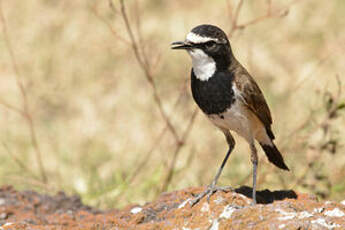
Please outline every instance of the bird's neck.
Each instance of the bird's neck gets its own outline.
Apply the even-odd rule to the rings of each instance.
[[[227,68],[227,70],[231,72],[236,71],[236,69],[240,66],[241,66],[237,60],[232,54],[230,57],[230,59],[229,64]]]
[[[224,51],[226,52],[222,52],[221,55],[217,56],[214,56],[213,59],[214,59],[216,63],[216,67],[218,71],[226,71],[232,68],[232,66],[236,66],[237,61],[234,56],[230,47],[229,47],[225,50]]]

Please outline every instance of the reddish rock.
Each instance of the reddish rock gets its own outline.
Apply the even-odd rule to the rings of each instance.
[[[121,210],[112,210],[102,211],[82,204],[78,196],[69,197],[61,192],[54,196],[42,195],[32,191],[18,192],[11,187],[7,186],[0,189],[0,229],[115,229],[141,229],[145,230],[160,229],[177,230],[208,229],[212,230],[231,229],[318,229],[345,229],[345,205],[333,201],[318,202],[315,196],[304,194],[299,194],[292,191],[280,191],[272,192],[268,190],[258,191],[257,195],[259,204],[252,206],[250,196],[252,188],[242,187],[233,192],[218,192],[211,197],[209,203],[205,198],[193,207],[190,206],[189,201],[205,188],[188,188],[184,190],[164,193],[156,200],[143,205],[131,205]]]

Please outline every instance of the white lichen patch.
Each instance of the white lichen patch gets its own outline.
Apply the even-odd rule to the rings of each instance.
[[[141,212],[142,210],[142,208],[140,207],[135,207],[133,208],[132,208],[130,212],[133,214],[136,214]]]
[[[230,205],[226,205],[228,206],[225,206],[223,211],[220,215],[219,218],[222,218],[229,219],[234,211],[236,210],[236,208]]]
[[[212,224],[210,228],[208,229],[211,230],[218,230],[219,226],[219,223],[217,219],[215,219]]]
[[[182,230],[193,230],[190,228],[182,227]]]
[[[182,208],[191,200],[189,197],[188,199],[182,202],[178,207],[178,209]]]
[[[321,207],[319,208],[314,208],[313,211],[315,213],[322,213],[323,212],[325,208]]]
[[[343,217],[345,215],[344,212],[337,208],[334,208],[336,209],[326,211],[324,214],[324,215],[332,217]]]
[[[287,220],[288,220],[292,219],[296,217],[295,215],[286,215],[288,216],[278,217],[278,220],[282,221]]]
[[[214,200],[214,203],[219,204],[220,204],[226,200],[222,197],[218,196],[217,199]]]
[[[0,227],[0,230],[9,229],[7,227],[8,227],[14,224],[9,222],[4,224]],[[3,228],[5,227],[6,227],[7,228]]]
[[[277,209],[276,211],[278,212],[283,216],[279,217],[278,216],[278,220],[284,221],[285,220],[289,220],[295,218],[297,215],[297,213],[293,212],[287,212],[281,209]]]
[[[337,227],[341,227],[340,226],[339,224],[332,223],[328,223],[324,220],[326,219],[319,218],[315,220],[312,220],[311,223],[314,224],[318,224],[329,229],[333,229]]]
[[[285,224],[281,224],[277,227],[280,229],[283,229],[286,225]]]
[[[302,219],[311,217],[314,216],[310,213],[306,211],[302,211],[304,212],[300,212],[298,215],[298,219]]]
[[[204,202],[200,210],[202,212],[208,212],[210,210],[208,202]]]

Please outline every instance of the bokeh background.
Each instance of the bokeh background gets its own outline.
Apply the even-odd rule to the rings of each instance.
[[[223,134],[214,127],[197,108],[191,96],[189,84],[191,61],[186,52],[170,51],[170,42],[183,39],[193,26],[205,23],[219,25],[229,36],[235,56],[251,73],[262,89],[273,114],[273,129],[277,137],[276,141],[292,172],[284,172],[269,164],[261,149],[258,182],[259,189],[281,190],[288,189],[315,194],[321,199],[343,200],[345,196],[345,103],[345,19],[345,0],[299,0],[246,1],[240,0],[195,1],[129,0],[122,1],[62,0],[1,0],[0,23],[0,183],[12,185],[19,189],[30,189],[51,193],[63,190],[70,194],[79,193],[85,203],[103,208],[121,207],[129,203],[143,203],[155,198],[161,192],[208,184],[215,174],[227,150]],[[235,135],[237,145],[220,179],[220,185],[251,185],[251,167],[249,149],[246,143]]]

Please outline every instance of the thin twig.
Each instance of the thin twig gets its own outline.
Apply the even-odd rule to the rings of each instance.
[[[174,172],[177,159],[178,156],[183,146],[183,143],[179,143],[181,144],[178,144],[175,151],[173,155],[173,158],[169,166],[168,165],[167,175],[163,183],[161,190],[161,192],[166,191],[170,183],[171,183]],[[183,132],[182,140],[186,140],[187,139],[192,128],[196,117],[197,117],[199,109],[197,108],[196,108],[193,113],[190,120],[184,133]]]
[[[169,117],[167,115],[163,108],[163,106],[160,98],[158,94],[150,68],[145,63],[143,56],[141,56],[139,51],[138,44],[136,40],[130,24],[129,21],[126,11],[125,7],[124,0],[120,0],[121,10],[122,17],[125,23],[127,32],[130,38],[131,42],[131,46],[134,53],[137,61],[144,72],[146,78],[150,84],[153,90],[153,94],[155,102],[157,105],[159,109],[161,115],[167,124],[169,129],[178,143],[181,142],[175,128],[172,124]]]
[[[39,168],[41,177],[43,182],[47,184],[47,178],[45,170],[42,159],[42,154],[37,140],[37,136],[34,124],[33,118],[30,112],[28,98],[26,90],[22,81],[21,82],[21,77],[19,69],[13,48],[10,41],[8,33],[6,20],[3,13],[2,2],[0,0],[0,19],[2,23],[2,30],[4,37],[5,43],[9,52],[11,59],[13,68],[15,73],[16,81],[18,87],[20,91],[23,101],[23,110],[21,114],[27,120],[30,131],[30,136],[32,144],[35,150],[36,158]],[[8,105],[7,108],[11,108]],[[12,107],[12,111],[13,109],[16,107]]]
[[[339,100],[342,93],[342,84],[341,80],[338,73],[337,75],[336,73],[336,77],[335,75],[336,79],[338,88],[336,99],[337,100]]]
[[[113,0],[109,0],[108,4],[109,4],[110,9],[115,13],[118,13],[118,11],[115,7],[112,1]]]
[[[162,140],[168,130],[168,128],[167,123],[165,126],[159,134],[157,138],[153,141],[153,144],[147,153],[142,157],[142,161],[138,164],[137,165],[133,172],[129,177],[127,180],[127,184],[129,184],[133,182],[141,170],[145,168],[146,165],[149,161],[153,152],[159,147]],[[173,112],[178,106],[182,100],[181,100],[183,96],[184,91],[183,89],[186,87],[183,87],[180,93],[178,98],[174,104],[173,109],[172,108]]]
[[[35,178],[30,178],[21,176],[17,176],[9,175],[11,176],[5,175],[4,174],[3,178],[8,181],[18,181],[22,186],[22,184],[26,184],[32,186],[38,187],[48,192],[53,193],[57,191],[56,187],[52,186],[52,184],[50,184],[44,183],[39,180],[33,179]]]
[[[0,104],[5,107],[9,110],[10,110],[17,113],[22,116],[24,116],[24,114],[22,110],[10,104],[9,104],[1,99],[0,100]]]
[[[289,5],[285,7],[272,11],[272,1],[268,0],[267,7],[265,14],[249,21],[241,24],[238,23],[239,16],[244,0],[240,0],[235,10],[235,12],[233,15],[231,9],[229,11],[230,17],[232,24],[230,31],[228,34],[229,38],[233,35],[236,30],[240,30],[244,29],[249,26],[256,24],[267,19],[273,18],[276,17],[283,17],[287,15],[288,11],[291,6],[292,5],[301,0],[295,0],[289,3]],[[232,7],[227,7],[230,8]]]
[[[230,19],[232,19],[232,26],[230,31],[228,35],[230,36],[228,37],[231,37],[235,30],[238,29],[237,24],[237,23],[239,16],[240,11],[243,5],[244,0],[240,0],[235,10],[234,16]]]
[[[2,144],[6,151],[13,160],[19,167],[29,174],[34,178],[37,179],[35,175],[30,169],[30,168],[27,167],[25,163],[20,160],[10,149],[8,145],[4,142],[2,140]]]
[[[130,45],[130,42],[126,40],[126,39],[119,35],[110,23],[105,18],[100,15],[95,4],[91,8],[91,12],[101,21],[106,25],[115,38],[116,38],[120,41],[128,45]],[[115,8],[110,0],[111,4],[109,3],[110,6],[113,6],[111,8],[114,12]]]
[[[137,33],[138,39],[138,46],[143,57],[143,60],[146,66],[146,68],[150,68],[151,72],[152,70],[151,66],[149,62],[150,61],[145,51],[145,45],[144,40],[142,35],[141,26],[140,12],[139,5],[138,1],[136,0],[136,4],[134,4],[134,8],[135,12],[134,11],[135,21],[135,28]]]

